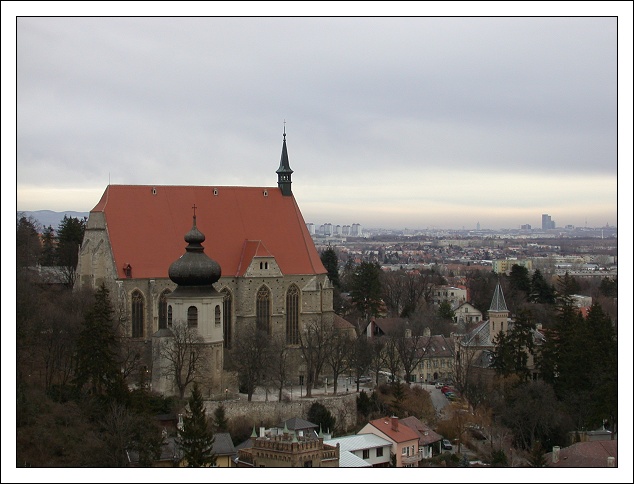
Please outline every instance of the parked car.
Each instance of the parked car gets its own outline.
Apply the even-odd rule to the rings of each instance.
[[[437,389],[441,389],[444,385],[445,384],[441,382],[437,382],[436,384],[435,382],[435,388]]]
[[[372,378],[368,376],[361,376],[357,378],[355,376],[355,383],[368,383],[372,381]]]
[[[444,450],[452,450],[453,447],[452,446],[451,442],[447,439],[443,439],[441,443],[443,451]]]

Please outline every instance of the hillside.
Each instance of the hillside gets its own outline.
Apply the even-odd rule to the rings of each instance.
[[[40,210],[38,211],[18,211],[16,216],[21,216],[23,213],[27,218],[31,217],[36,220],[43,227],[51,226],[56,230],[65,216],[81,219],[88,216],[90,212],[82,212],[70,211],[58,212],[47,210]]]

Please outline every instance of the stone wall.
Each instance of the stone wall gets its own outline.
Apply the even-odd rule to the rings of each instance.
[[[225,415],[228,420],[237,417],[248,416],[257,430],[262,425],[268,428],[295,416],[306,420],[309,409],[314,402],[318,402],[325,406],[336,419],[336,429],[330,429],[333,436],[344,435],[352,430],[356,424],[356,402],[357,392],[339,396],[300,398],[288,402],[268,401],[248,401],[242,394],[239,399],[233,399],[205,402],[206,413],[209,418],[213,418],[213,413],[218,406],[223,404],[225,408]],[[327,428],[322,431],[327,432]]]

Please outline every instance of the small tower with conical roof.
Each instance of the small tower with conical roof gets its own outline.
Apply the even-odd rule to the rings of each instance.
[[[221,269],[219,264],[204,253],[205,236],[196,226],[196,206],[194,205],[193,226],[184,238],[187,243],[185,253],[170,265],[168,272],[169,278],[178,285],[175,290],[167,296],[167,329],[160,330],[153,335],[153,346],[154,360],[152,380],[154,390],[162,393],[173,394],[178,392],[173,377],[175,371],[173,357],[166,357],[166,352],[178,350],[174,346],[179,345],[178,351],[186,353],[192,351],[198,358],[196,372],[199,376],[198,380],[202,390],[220,392],[223,363],[223,296],[212,285],[220,279]],[[180,374],[185,374],[191,369],[186,367],[192,359],[187,354]]]
[[[292,196],[291,185],[291,176],[293,171],[290,167],[287,153],[285,128],[284,126],[282,152],[281,156],[280,165],[276,172],[278,175],[278,186],[281,191],[283,196]]]
[[[508,330],[509,315],[510,313],[506,305],[501,286],[499,282],[498,282],[495,289],[491,305],[488,311],[489,325],[489,333],[492,340],[500,331],[505,332]]]

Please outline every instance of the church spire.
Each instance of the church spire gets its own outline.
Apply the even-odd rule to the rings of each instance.
[[[292,196],[291,187],[291,175],[293,172],[289,165],[286,143],[285,122],[284,120],[283,144],[280,164],[278,169],[276,172],[278,175],[278,186],[282,192],[283,196]]]
[[[491,305],[489,309],[489,312],[493,311],[498,312],[508,312],[508,310],[505,301],[500,283],[498,282],[495,289]]]

